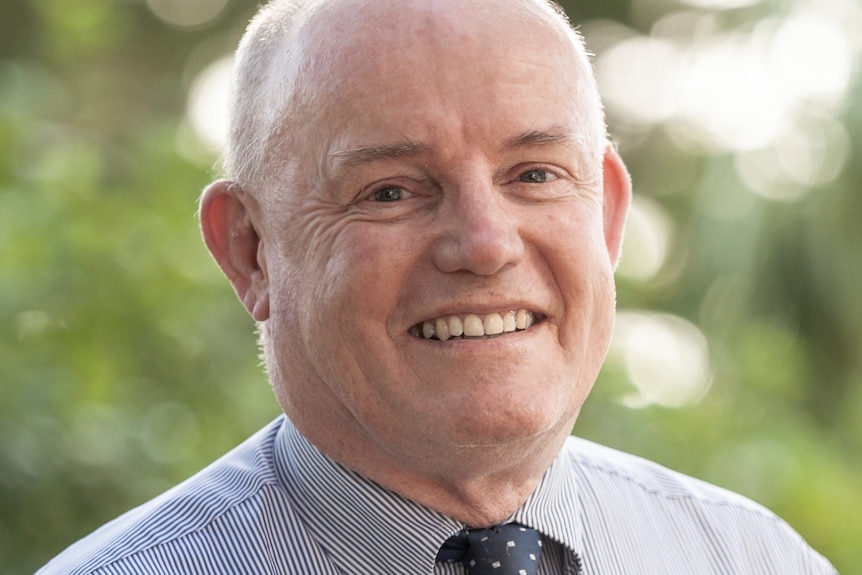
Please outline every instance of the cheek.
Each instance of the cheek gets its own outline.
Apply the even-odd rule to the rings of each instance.
[[[543,250],[546,262],[565,308],[563,323],[560,327],[562,343],[566,347],[585,350],[602,348],[597,343],[609,340],[612,329],[615,304],[615,289],[611,261],[604,242],[601,215],[595,210],[581,209],[548,216]],[[585,341],[597,341],[596,345],[585,345]]]
[[[339,277],[340,262],[345,258],[345,244],[344,237],[349,228],[349,221],[341,210],[322,202],[307,201],[300,205],[290,205],[278,213],[279,217],[268,223],[273,238],[277,275],[274,289],[290,295],[292,307],[301,306],[308,308],[312,302],[317,303],[326,298],[328,292]]]
[[[353,222],[341,227],[336,234],[327,237],[326,258],[319,258],[312,266],[318,279],[313,289],[315,306],[334,318],[342,330],[353,330],[366,331],[380,329],[398,304],[413,267],[413,250],[407,243],[408,232],[397,227],[363,222]]]
[[[601,283],[612,274],[608,252],[604,243],[602,221],[600,211],[578,204],[571,204],[568,209],[561,209],[547,215],[532,235],[539,246],[560,288],[566,290],[580,286],[587,287],[594,283]],[[569,294],[564,290],[564,297]]]

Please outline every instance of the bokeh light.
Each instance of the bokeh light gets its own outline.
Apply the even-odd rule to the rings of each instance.
[[[187,118],[203,146],[214,156],[219,155],[223,149],[227,138],[228,126],[228,96],[232,62],[232,58],[226,57],[212,63],[197,76],[193,83],[187,99]]]
[[[711,362],[706,338],[696,326],[684,319],[673,315],[629,310],[618,313],[611,351],[614,359],[623,364],[636,391],[620,399],[628,406],[635,408],[657,405],[668,407],[680,407],[698,402],[707,393],[712,381]]]
[[[851,140],[844,125],[828,114],[813,111],[794,118],[794,122],[785,126],[781,136],[765,147],[738,154],[735,158],[736,169],[750,190],[763,197],[775,200],[791,201],[801,198],[813,187],[831,183],[840,173],[850,158]]]
[[[622,276],[641,281],[646,281],[655,277],[662,268],[668,256],[673,238],[673,221],[660,204],[646,197],[634,196],[630,209],[618,272]]]
[[[675,44],[668,41],[641,36],[636,36],[617,43],[596,62],[596,73],[606,106],[631,122],[651,124],[669,120],[676,112],[680,78],[681,52]]]
[[[215,19],[224,9],[229,0],[146,0],[147,5],[155,16],[171,25],[179,27],[195,27],[204,25]]]
[[[763,0],[679,0],[680,3],[695,7],[707,9],[720,10],[727,10],[752,6],[760,3]]]
[[[839,102],[846,92],[852,75],[854,50],[850,31],[832,17],[820,11],[814,11],[805,9],[793,14],[779,23],[775,31],[771,33],[772,41],[770,60],[776,75],[775,82],[796,102],[812,99]]]
[[[718,13],[756,5],[754,0],[688,0],[683,3],[701,10],[672,10],[657,20],[648,35],[610,23],[599,22],[585,27],[585,34],[597,53],[595,65],[600,86],[612,124],[632,134],[654,126],[665,126],[680,149],[706,155],[733,154],[741,178],[751,192],[765,198],[784,201],[801,199],[810,188],[836,179],[849,159],[850,140],[838,117],[846,104],[853,78],[859,69],[862,50],[862,4],[849,0],[830,0],[815,4],[802,0],[787,3],[785,10],[740,26],[732,26],[732,19],[720,19]],[[629,142],[636,147],[640,141],[636,137]]]

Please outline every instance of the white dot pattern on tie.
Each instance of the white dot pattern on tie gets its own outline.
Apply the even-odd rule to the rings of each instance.
[[[536,575],[541,554],[541,535],[538,531],[515,524],[506,524],[484,529],[465,529],[444,544],[438,556],[438,561],[461,562],[465,567],[469,575]]]

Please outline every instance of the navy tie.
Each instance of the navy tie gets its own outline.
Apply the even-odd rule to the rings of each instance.
[[[516,524],[505,524],[483,529],[466,529],[446,541],[437,556],[437,561],[450,562],[462,562],[469,575],[536,575],[542,548],[541,536],[538,531]]]

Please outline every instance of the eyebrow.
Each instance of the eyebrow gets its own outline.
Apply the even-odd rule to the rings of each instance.
[[[429,152],[429,148],[424,144],[407,139],[394,143],[352,147],[333,151],[328,156],[347,168],[375,162],[413,157]],[[502,147],[504,151],[537,146],[572,145],[588,148],[587,138],[569,129],[559,126],[555,126],[545,131],[537,130],[528,131],[505,142]]]
[[[345,149],[340,149],[330,153],[330,159],[339,160],[341,164],[350,167],[385,160],[400,159],[406,157],[414,157],[428,150],[426,145],[408,140],[400,142],[367,146],[357,146]]]
[[[538,146],[569,145],[573,145],[586,148],[588,144],[587,138],[567,128],[559,126],[555,126],[545,131],[532,130],[508,140],[503,146],[504,150]]]

